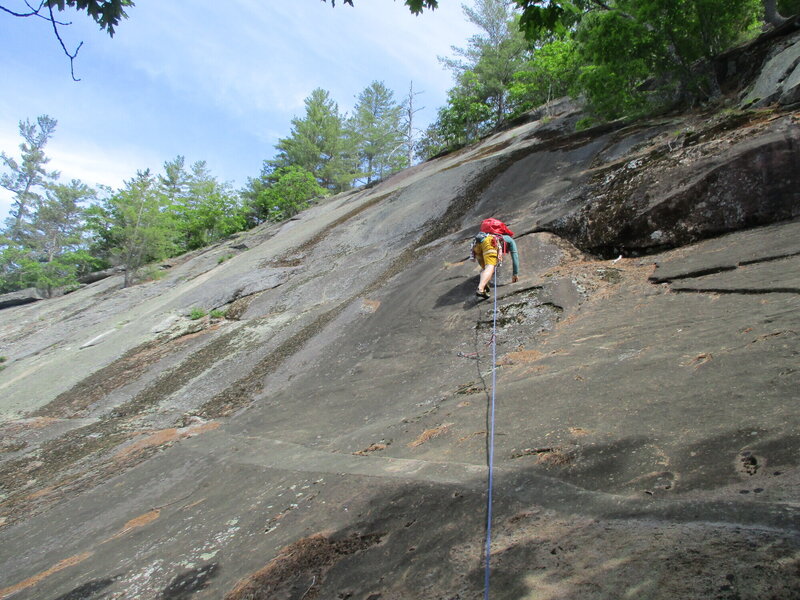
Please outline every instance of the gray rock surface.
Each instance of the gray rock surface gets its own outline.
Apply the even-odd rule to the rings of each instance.
[[[263,226],[216,246],[175,259],[164,278],[123,290],[116,275],[47,302],[5,309],[0,324],[0,354],[8,359],[0,375],[0,599],[369,598],[482,598],[494,304],[475,300],[476,266],[465,260],[476,224],[489,214],[506,220],[517,233],[523,272],[515,285],[504,265],[497,284],[495,473],[491,577],[492,598],[598,599],[603,598],[800,598],[799,465],[800,250],[795,171],[780,171],[798,162],[794,112],[744,112],[726,116],[693,115],[573,134],[574,106],[554,103],[549,120],[529,120],[469,148],[411,168],[372,188],[339,195],[284,224]],[[227,308],[227,318],[186,319],[192,308]],[[759,172],[768,193],[741,183]],[[720,173],[742,175],[732,186]]]
[[[44,299],[44,298],[36,288],[29,288],[7,293],[0,295],[0,309],[27,304]]]
[[[788,222],[722,237],[704,242],[702,253],[695,252],[695,246],[688,246],[679,253],[673,253],[674,258],[657,263],[651,280],[660,283],[674,280],[732,270],[744,265],[792,258],[800,255],[800,225],[796,222]],[[759,240],[765,237],[770,237],[770,244],[761,245]],[[787,277],[792,277],[793,273],[787,273]]]
[[[800,101],[800,32],[776,44],[768,56],[766,63],[762,69],[759,76],[743,97],[742,106],[764,107],[774,103],[785,105],[795,104]]]
[[[89,273],[78,278],[78,282],[85,284],[94,283],[110,277],[124,273],[124,269],[121,267],[114,267],[107,269]]]
[[[625,158],[584,172],[580,187],[571,187],[577,194],[539,225],[566,237],[582,249],[608,256],[616,256],[620,253],[644,253],[678,246],[725,232],[800,217],[800,158],[795,150],[800,138],[796,120],[791,116],[753,120],[742,128],[743,115],[717,117],[713,123],[693,124],[654,136]],[[564,195],[547,190],[547,196],[558,198]],[[719,129],[728,130],[730,135],[719,135]]]

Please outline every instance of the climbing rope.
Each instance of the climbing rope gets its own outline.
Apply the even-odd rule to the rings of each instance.
[[[493,304],[493,318],[491,344],[492,364],[492,374],[491,395],[489,417],[488,468],[488,489],[485,564],[484,589],[484,599],[489,600],[490,568],[491,533],[492,519],[493,475],[494,441],[495,433],[496,365],[496,336],[497,314],[497,268],[495,268],[493,276],[494,299]]]

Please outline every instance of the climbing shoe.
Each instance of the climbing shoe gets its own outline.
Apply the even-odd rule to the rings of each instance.
[[[486,299],[490,298],[490,294],[486,290],[482,290],[478,289],[477,291],[476,289],[476,296],[481,298]]]

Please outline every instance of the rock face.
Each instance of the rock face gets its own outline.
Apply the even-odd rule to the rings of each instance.
[[[43,296],[34,288],[29,288],[0,295],[0,309],[32,303],[43,299]]]
[[[796,33],[772,46],[759,76],[746,92],[743,101],[744,106],[763,107],[776,103],[783,105],[791,105],[800,102],[800,33]]]
[[[487,489],[487,440],[492,373],[496,374],[496,421],[490,585],[492,598],[598,599],[603,598],[800,598],[798,487],[800,483],[800,368],[800,219],[798,213],[796,112],[785,108],[683,116],[573,133],[578,111],[566,102],[481,143],[400,173],[370,189],[344,193],[284,224],[260,227],[218,246],[174,260],[164,279],[120,290],[120,276],[106,278],[58,299],[4,309],[0,326],[0,577],[0,599],[369,598],[481,598],[484,589]],[[523,273],[515,285],[504,265],[496,289],[497,306],[474,298],[478,270],[465,259],[475,227],[485,216],[498,216],[517,231]],[[190,308],[227,310],[226,318],[187,319]]]
[[[636,151],[595,169],[581,194],[576,199],[581,207],[544,225],[587,251],[602,255],[639,254],[682,245],[723,233],[800,216],[800,132],[795,116],[769,117],[753,113],[748,116],[740,114],[712,119],[710,124],[679,124],[673,121]],[[667,131],[670,126],[682,127],[675,131]],[[751,119],[745,126],[741,121]]]

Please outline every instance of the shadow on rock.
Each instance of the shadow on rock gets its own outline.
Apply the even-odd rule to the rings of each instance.
[[[541,475],[541,471],[534,468],[503,472],[495,481],[490,595],[494,600],[545,597],[554,600],[630,597],[665,598],[800,598],[799,541],[795,532],[714,524],[695,516],[701,503],[692,503],[691,513],[683,509],[668,516],[660,503],[648,500],[630,502],[622,516],[619,496],[594,492],[578,492],[574,486]],[[485,482],[481,478],[464,484],[396,483],[352,510],[360,521],[339,531],[319,533],[291,543],[260,570],[238,584],[227,600],[340,598],[369,599],[426,598],[444,600],[477,600],[483,596],[486,501]],[[728,507],[731,518],[737,509]]]
[[[159,597],[159,600],[187,600],[192,597],[194,593],[205,588],[209,585],[210,580],[217,576],[220,568],[218,563],[210,563],[187,571],[175,577],[171,583],[164,589]]]
[[[119,577],[114,577],[110,578],[95,579],[81,585],[69,592],[55,599],[56,600],[91,600],[98,597],[97,594],[101,592],[113,584]]]
[[[740,481],[743,476],[754,476],[766,465],[786,467],[796,467],[800,461],[800,434],[787,434],[774,437],[766,430],[756,427],[745,427],[720,434],[687,446],[678,455],[674,463],[686,474],[682,477],[681,489],[710,489]]]
[[[467,300],[473,300],[479,279],[478,276],[471,276],[463,279],[459,278],[460,282],[437,298],[434,308],[438,308],[460,304]]]
[[[536,456],[537,466],[549,476],[585,490],[615,494],[643,494],[651,495],[665,492],[676,493],[713,489],[737,483],[762,471],[765,465],[782,468],[797,467],[800,453],[800,434],[775,435],[763,429],[751,427],[730,430],[696,442],[683,445],[675,442],[665,444],[643,436],[631,437],[604,443],[571,443],[528,454]],[[527,454],[519,453],[511,458],[524,458]]]

